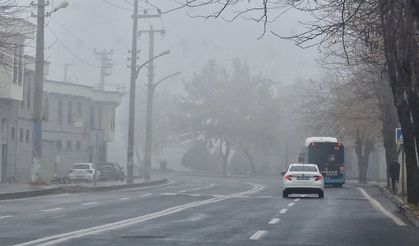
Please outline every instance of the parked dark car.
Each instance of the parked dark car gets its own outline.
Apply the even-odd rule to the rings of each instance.
[[[122,167],[118,166],[120,165],[116,163],[99,163],[98,166],[98,170],[100,171],[100,175],[99,180],[102,181],[114,180],[117,181],[124,181],[125,179],[125,175]]]

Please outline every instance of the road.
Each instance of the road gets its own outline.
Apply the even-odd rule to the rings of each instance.
[[[225,178],[195,177],[177,174],[169,177],[171,183],[154,187],[131,189],[107,192],[64,194],[13,200],[0,201],[0,245],[358,245],[410,245],[415,246],[419,245],[419,230],[412,226],[399,215],[395,206],[374,187],[357,187],[348,185],[343,188],[326,188],[324,199],[318,199],[313,196],[295,196],[288,199],[282,199],[279,178]]]

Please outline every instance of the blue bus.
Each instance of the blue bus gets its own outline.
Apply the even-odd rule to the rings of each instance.
[[[330,185],[337,186],[341,187],[345,182],[345,175],[344,152],[344,145],[335,138],[333,137],[310,137],[306,139],[304,155],[305,163],[317,164],[320,171],[324,177],[325,185]]]

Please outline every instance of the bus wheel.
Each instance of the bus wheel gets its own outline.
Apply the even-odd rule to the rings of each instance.
[[[320,198],[324,198],[324,192],[323,191],[319,191],[318,196]]]

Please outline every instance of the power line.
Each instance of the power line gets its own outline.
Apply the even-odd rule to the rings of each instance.
[[[81,62],[85,64],[95,68],[99,68],[99,66],[92,64],[88,62],[81,58],[70,49],[61,41],[53,30],[48,26],[49,31],[50,31],[57,40],[63,47],[63,48],[67,50],[67,52],[73,56],[75,58]]]
[[[104,2],[114,7],[122,10],[129,11],[130,11],[131,13],[132,9],[120,6],[108,1],[109,0],[103,0]]]

